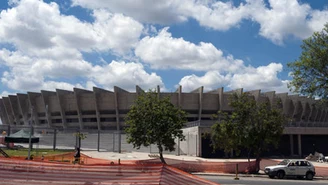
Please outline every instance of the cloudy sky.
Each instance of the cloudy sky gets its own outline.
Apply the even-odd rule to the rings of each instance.
[[[300,54],[302,40],[310,36],[315,31],[320,31],[328,19],[328,1],[322,0],[311,1],[307,0],[229,0],[112,0],[0,0],[0,96],[33,91],[63,89],[71,90],[75,87],[90,89],[94,86],[111,90],[115,85],[134,92],[136,84],[146,90],[160,85],[162,89],[169,92],[174,91],[180,84],[186,93],[201,86],[207,91],[222,87],[229,90],[243,87],[246,90],[262,89],[264,91],[288,92],[287,83],[291,78],[286,64],[296,60]]]

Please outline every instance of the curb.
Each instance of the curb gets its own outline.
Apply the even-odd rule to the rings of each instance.
[[[233,177],[237,176],[235,174],[225,173],[199,173],[195,172],[197,173],[190,173],[194,175],[209,176],[229,176]],[[238,177],[244,177],[248,178],[249,177],[254,177],[267,178],[269,177],[265,174],[238,174]],[[328,180],[328,177],[323,177],[317,176],[313,178],[316,180]]]

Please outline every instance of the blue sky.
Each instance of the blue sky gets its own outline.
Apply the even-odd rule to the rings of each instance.
[[[119,0],[115,1],[99,0],[10,0],[0,2],[0,96],[33,91],[63,89],[71,90],[75,87],[89,89],[95,86],[110,90],[116,85],[132,92],[137,84],[146,90],[160,85],[163,91],[175,91],[180,84],[185,93],[202,86],[208,91],[223,87],[227,90],[242,88],[246,91],[260,89],[264,91],[288,92],[287,84],[292,78],[286,64],[296,60],[301,52],[300,46],[303,40],[311,36],[313,32],[321,30],[328,19],[328,1],[320,0],[315,1],[305,0],[240,0],[236,1],[196,0]]]

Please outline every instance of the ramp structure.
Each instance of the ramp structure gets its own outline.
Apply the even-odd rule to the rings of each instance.
[[[0,152],[4,157],[9,158],[10,156],[0,148]]]

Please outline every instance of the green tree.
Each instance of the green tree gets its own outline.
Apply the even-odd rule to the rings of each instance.
[[[156,92],[149,90],[151,91],[140,94],[137,98],[134,105],[133,104],[131,108],[127,115],[126,119],[126,123],[128,126],[125,130],[127,134],[127,139],[128,143],[132,143],[135,148],[139,149],[142,145],[146,147],[152,144],[157,145],[159,151],[160,159],[162,163],[166,164],[166,163],[163,157],[163,150],[175,151],[175,138],[177,138],[181,141],[185,139],[181,129],[186,121],[186,113],[179,108],[174,106],[170,101],[169,97],[160,98]]]
[[[326,24],[321,32],[314,32],[310,38],[303,40],[303,44],[301,46],[302,52],[298,60],[294,62],[288,63],[288,67],[291,69],[293,78],[288,86],[292,91],[300,93],[312,97],[316,96],[324,99],[328,99],[328,24]]]
[[[235,151],[236,155],[239,155],[242,149],[246,149],[248,152],[248,161],[250,161],[250,156],[255,155],[257,163],[257,172],[259,169],[259,163],[262,152],[268,150],[272,145],[277,147],[283,131],[285,121],[285,117],[282,113],[280,109],[277,109],[278,105],[271,107],[268,102],[261,103],[257,102],[247,93],[242,93],[240,96],[236,93],[231,95],[229,104],[234,110],[229,114],[225,112],[220,112],[215,116],[220,120],[212,126],[211,134],[212,144],[214,149],[222,149],[226,152],[233,150]]]
[[[86,133],[82,133],[79,131],[75,133],[74,134],[75,138],[76,136],[76,147],[81,148],[81,140],[83,140],[87,138],[87,134]]]

